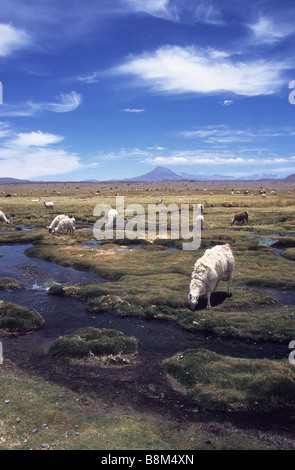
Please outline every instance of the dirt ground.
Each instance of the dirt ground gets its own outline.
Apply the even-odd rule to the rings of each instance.
[[[176,189],[209,189],[214,190],[229,189],[256,189],[263,188],[271,190],[291,190],[295,189],[295,182],[286,182],[280,180],[276,181],[207,181],[151,182],[110,181],[102,182],[28,182],[24,183],[6,182],[0,182],[0,190],[14,193],[18,190],[47,190],[74,189],[94,189],[98,190],[105,189],[129,189],[127,188],[138,189],[155,190]]]

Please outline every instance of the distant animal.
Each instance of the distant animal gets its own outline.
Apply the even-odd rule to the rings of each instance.
[[[197,228],[199,224],[200,229],[203,230],[204,228],[204,217],[202,215],[198,215],[196,220],[197,224]]]
[[[114,229],[116,228],[118,213],[116,209],[112,209],[108,212],[107,217],[107,221],[106,228],[107,230]]]
[[[6,216],[5,216],[4,212],[0,211],[0,222],[2,222],[8,224],[10,223]]]
[[[31,202],[35,203],[36,202],[40,202],[41,198],[39,197],[40,198],[31,200]]]
[[[248,224],[248,215],[249,215],[248,211],[243,211],[236,213],[233,218],[231,222],[231,226],[232,225],[236,222],[242,222],[244,223],[245,219]]]
[[[264,193],[262,193],[261,196],[262,198],[266,198],[266,194]]]
[[[44,204],[47,210],[48,209],[53,209],[54,205],[54,202],[46,202],[44,199]]]
[[[203,256],[196,261],[192,274],[192,278],[190,284],[188,298],[190,310],[195,311],[200,297],[203,293],[207,295],[207,308],[211,308],[211,294],[214,293],[217,288],[219,282],[225,274],[228,282],[227,293],[229,296],[230,294],[231,285],[235,262],[233,254],[228,243],[224,245],[217,245],[212,248],[206,250]]]

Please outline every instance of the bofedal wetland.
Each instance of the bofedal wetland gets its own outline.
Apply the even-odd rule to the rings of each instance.
[[[116,450],[295,449],[295,366],[290,359],[289,345],[295,338],[295,217],[295,192],[293,183],[203,182],[132,183],[128,182],[76,183],[35,183],[1,184],[0,189],[0,209],[10,222],[0,224],[0,336],[3,358],[0,368],[1,386],[0,409],[0,446],[4,449]],[[97,239],[92,231],[97,219],[93,210],[99,203],[114,207],[117,195],[124,196],[124,205],[138,204],[146,209],[149,204],[202,204],[204,221],[200,249],[183,250],[183,239],[169,237],[170,216],[167,237],[148,238],[146,231],[141,238]],[[189,310],[188,293],[194,264],[209,247],[229,244],[235,260],[231,294],[227,294],[226,278],[222,279],[211,297],[211,308],[207,309],[206,297],[201,295],[196,311]],[[74,217],[75,233],[49,233],[48,226],[59,213]],[[231,224],[234,215],[241,211],[248,211],[248,222]],[[124,220],[125,225],[133,217],[129,213]],[[52,208],[45,206],[44,201],[54,203]],[[260,195],[263,184],[266,196]]]

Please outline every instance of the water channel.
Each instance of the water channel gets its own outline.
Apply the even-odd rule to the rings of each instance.
[[[95,278],[99,282],[106,282],[89,273],[78,271],[38,259],[27,257],[23,252],[31,245],[20,245],[16,246],[0,246],[0,277],[11,277],[19,280],[22,284],[22,288],[11,290],[1,290],[0,299],[28,307],[37,310],[45,320],[44,326],[37,331],[18,337],[1,338],[4,357],[15,363],[20,367],[41,375],[47,379],[69,386],[78,391],[85,389],[108,394],[109,399],[123,389],[132,394],[134,401],[138,395],[135,391],[141,389],[153,399],[167,400],[173,406],[180,406],[179,395],[170,390],[161,366],[162,360],[184,350],[194,348],[205,348],[221,354],[236,357],[284,359],[289,355],[288,345],[273,343],[256,343],[252,341],[235,339],[226,339],[198,332],[190,332],[171,321],[149,320],[135,316],[123,317],[112,311],[97,315],[87,312],[85,303],[70,297],[49,296],[48,289],[53,283],[73,284]],[[48,357],[46,353],[51,343],[60,336],[72,333],[78,329],[87,326],[117,329],[127,335],[136,337],[139,342],[138,360],[135,366],[125,368],[119,372],[113,369],[102,373],[96,370],[87,372],[78,367],[70,367]],[[104,381],[107,375],[108,386]]]

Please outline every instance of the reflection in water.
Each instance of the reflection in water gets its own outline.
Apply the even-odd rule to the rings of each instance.
[[[0,258],[0,277],[11,277],[20,281],[24,288],[33,289],[47,289],[55,283],[76,283],[88,280],[99,279],[90,273],[78,271],[71,268],[67,268],[40,259],[27,257],[23,252],[32,245],[19,245],[17,246],[0,246],[0,253],[4,255],[4,256]],[[100,281],[103,282],[102,278]]]

